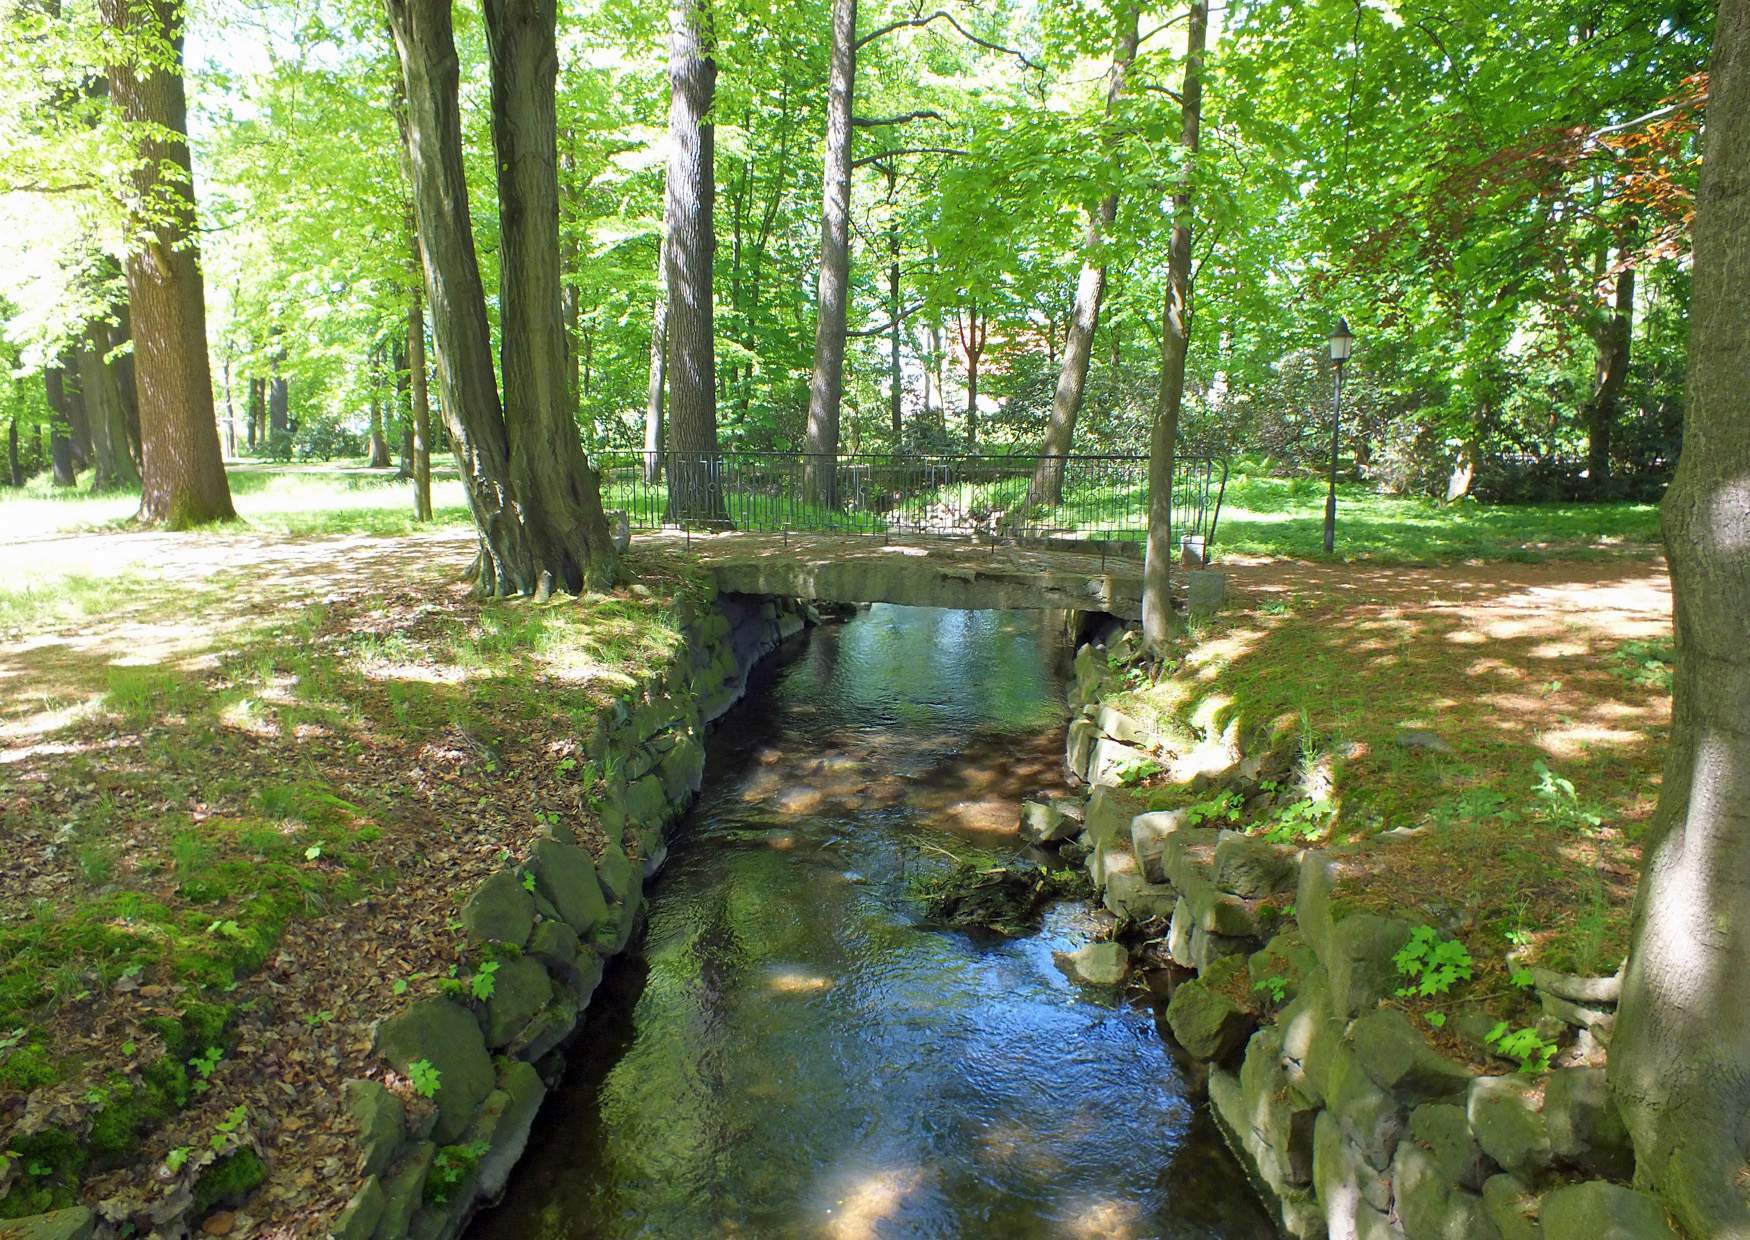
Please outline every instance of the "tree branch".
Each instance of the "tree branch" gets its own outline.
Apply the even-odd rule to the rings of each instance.
[[[984,39],[969,32],[948,12],[939,10],[929,15],[896,21],[873,31],[857,40],[853,47],[858,51],[868,44],[901,29],[925,27],[939,19],[947,21],[963,38],[981,47],[1015,57],[1026,67],[1042,71],[1043,67],[1020,51]]]
[[[943,119],[940,113],[930,109],[923,109],[891,117],[875,118],[853,116],[852,121],[853,126],[863,128],[903,124],[922,119]]]
[[[937,154],[957,156],[965,156],[970,153],[964,149],[945,147],[927,146],[892,149],[857,158],[852,161],[853,168],[875,163],[901,156],[923,154]]]
[[[1633,119],[1591,131],[1586,140],[1587,145],[1595,144],[1608,135],[1670,118],[1690,109],[1705,106],[1708,100],[1708,94],[1703,92],[1689,98],[1665,106]]]
[[[898,323],[903,321],[924,307],[925,303],[920,301],[902,311],[899,315],[885,323],[873,328],[846,332],[846,336],[855,337],[877,336],[887,332]]]

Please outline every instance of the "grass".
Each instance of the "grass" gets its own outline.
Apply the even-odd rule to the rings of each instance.
[[[1163,805],[1199,805],[1250,831],[1337,849],[1351,859],[1348,900],[1427,921],[1458,918],[1474,955],[1502,960],[1511,947],[1542,966],[1587,973],[1613,971],[1625,950],[1640,837],[1653,807],[1668,721],[1671,647],[1656,570],[1626,562],[1583,561],[1525,567],[1520,581],[1485,582],[1454,599],[1450,575],[1298,582],[1289,597],[1255,594],[1183,645],[1175,673],[1157,683],[1138,682],[1114,703],[1219,756],[1223,736],[1282,755],[1282,790],[1268,807],[1215,804],[1216,793],[1162,779],[1153,793]],[[1609,595],[1628,588],[1645,590],[1644,607],[1625,611]]]

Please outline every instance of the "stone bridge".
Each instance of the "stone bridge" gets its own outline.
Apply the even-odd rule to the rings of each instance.
[[[784,596],[840,604],[877,602],[962,609],[1043,609],[1104,612],[1129,620],[1141,619],[1141,557],[1134,552],[1104,554],[1074,546],[955,542],[929,539],[881,540],[880,536],[788,535],[734,532],[689,536],[669,531],[636,537],[635,546],[682,553],[710,571],[720,592]]]

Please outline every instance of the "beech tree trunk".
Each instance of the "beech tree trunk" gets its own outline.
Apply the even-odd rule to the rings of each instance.
[[[1609,488],[1612,441],[1623,389],[1627,376],[1631,350],[1635,272],[1628,267],[1617,276],[1613,311],[1600,326],[1596,339],[1598,350],[1593,391],[1585,412],[1588,435],[1588,491],[1596,498],[1605,498]]]
[[[249,388],[247,422],[247,437],[249,448],[254,449],[261,445],[265,430],[266,410],[266,381],[261,378],[252,378],[249,382]]]
[[[411,454],[415,515],[417,521],[432,520],[430,441],[431,427],[425,348],[425,327],[421,292],[417,286],[410,292],[407,314],[407,334],[406,347],[410,404]]]
[[[68,397],[66,391],[64,370],[58,363],[44,368],[45,395],[51,411],[50,422],[50,451],[53,486],[70,487],[76,485],[77,477],[70,438],[68,432],[67,407]]]
[[[820,264],[818,280],[816,336],[807,425],[804,488],[807,501],[829,507],[836,506],[836,478],[849,278],[849,243],[853,102],[856,60],[856,0],[833,0],[831,60],[828,95]]]
[[[128,447],[126,420],[119,383],[113,366],[106,361],[108,334],[105,325],[95,322],[87,327],[87,336],[78,357],[82,393],[93,444],[93,490],[110,490],[136,485],[140,480]]]
[[[666,385],[669,299],[666,274],[669,252],[666,234],[659,246],[658,290],[654,305],[650,346],[648,390],[644,427],[644,477],[647,484],[654,485],[661,475],[661,461],[664,439],[664,408]]]
[[[217,432],[206,340],[206,321],[182,71],[183,5],[176,0],[100,0],[101,18],[123,51],[108,73],[113,96],[124,118],[143,132],[132,173],[135,201],[149,205],[150,218],[136,219],[126,269],[141,431],[142,520],[181,528],[235,517]]]
[[[17,417],[13,416],[9,421],[7,441],[8,447],[8,476],[9,484],[14,487],[22,487],[24,483],[23,471],[20,456],[18,422]]]
[[[112,308],[116,320],[109,325],[107,333],[109,350],[114,356],[110,365],[114,366],[124,413],[130,452],[137,472],[142,457],[137,384],[132,347],[131,318],[128,305],[124,301]]]
[[[1677,652],[1672,725],[1656,814],[1646,839],[1626,976],[1608,1063],[1609,1078],[1635,1146],[1638,1182],[1658,1192],[1692,1236],[1750,1236],[1750,1206],[1745,1197],[1750,1107],[1750,814],[1750,609],[1750,491],[1750,422],[1744,360],[1750,356],[1750,0],[1723,0],[1718,13],[1694,232],[1694,284],[1683,454],[1660,513],[1674,595]]]
[[[1171,514],[1177,432],[1183,396],[1190,327],[1192,212],[1189,170],[1199,148],[1202,88],[1202,62],[1207,31],[1208,8],[1205,0],[1194,0],[1190,6],[1186,57],[1182,87],[1182,125],[1180,143],[1188,157],[1173,199],[1174,222],[1169,245],[1168,282],[1162,329],[1162,366],[1159,395],[1151,433],[1149,473],[1149,515],[1143,579],[1143,634],[1145,647],[1160,652],[1177,629],[1171,602],[1170,579],[1173,559]]]
[[[402,70],[407,104],[407,142],[426,297],[432,311],[442,417],[448,427],[481,546],[476,568],[478,588],[486,595],[534,594],[539,583],[534,550],[523,525],[512,489],[509,439],[498,395],[483,290],[474,247],[462,153],[458,92],[459,72],[450,5],[419,0],[385,0]]]
[[[369,450],[368,468],[388,468],[392,463],[385,427],[384,398],[379,391],[373,390],[370,407]],[[371,364],[372,371],[376,370],[376,360],[374,357]]]
[[[1072,316],[1067,326],[1061,367],[1041,455],[1029,489],[1029,502],[1053,506],[1061,502],[1067,456],[1073,445],[1075,429],[1084,398],[1094,335],[1097,328],[1106,282],[1106,267],[1101,246],[1111,237],[1117,217],[1118,195],[1115,190],[1104,197],[1086,226],[1086,255],[1079,275]],[[1105,114],[1110,122],[1121,98],[1126,74],[1135,57],[1139,39],[1139,5],[1127,2],[1118,9],[1114,48],[1108,79]]]
[[[674,521],[720,525],[729,522],[723,494],[716,417],[713,286],[714,230],[714,129],[709,120],[715,89],[714,37],[708,0],[672,0],[669,67],[671,91],[666,201],[667,239],[669,427],[668,516]]]
[[[289,384],[286,378],[276,374],[268,382],[269,443],[290,436],[291,430],[289,415]]]
[[[560,265],[556,113],[556,0],[484,0],[491,67],[493,132],[497,158],[501,238],[501,364],[513,486],[523,505],[523,522],[538,565],[569,593],[613,584],[616,558],[601,501],[599,483],[582,450],[567,371],[567,349]]]

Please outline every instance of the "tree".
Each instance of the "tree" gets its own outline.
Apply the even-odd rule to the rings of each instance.
[[[409,292],[406,316],[406,354],[408,369],[415,519],[421,521],[432,520],[431,472],[430,451],[431,431],[425,344],[425,326],[421,291],[417,283]],[[418,243],[416,237],[413,243],[417,265]]]
[[[643,441],[644,450],[643,471],[645,483],[654,485],[660,477],[664,435],[664,407],[666,391],[668,335],[667,326],[669,299],[666,278],[668,244],[666,236],[659,245],[658,264],[658,291],[653,308],[649,350],[649,367]]]
[[[1173,558],[1171,518],[1176,443],[1185,383],[1185,368],[1190,339],[1193,165],[1199,147],[1202,103],[1202,67],[1208,12],[1205,0],[1194,0],[1189,7],[1189,23],[1181,102],[1182,121],[1180,143],[1186,159],[1173,198],[1173,224],[1168,261],[1168,288],[1163,311],[1160,390],[1150,440],[1148,525],[1143,581],[1143,632],[1145,646],[1159,652],[1176,630],[1169,588]]]
[[[1637,1178],[1658,1191],[1692,1235],[1750,1235],[1750,1209],[1743,1192],[1750,1093],[1750,1022],[1744,1019],[1745,996],[1750,993],[1750,737],[1743,724],[1750,715],[1750,614],[1743,605],[1750,591],[1750,415],[1746,408],[1744,360],[1750,353],[1750,288],[1744,260],[1750,253],[1750,0],[1727,0],[1720,6],[1709,86],[1704,159],[1694,225],[1694,291],[1683,455],[1660,512],[1674,595],[1677,653],[1671,734],[1656,813],[1647,837],[1617,1027],[1608,1063],[1610,1081],[1637,1150]]]
[[[109,77],[112,95],[138,140],[131,174],[133,227],[126,267],[141,429],[142,519],[181,528],[235,517],[218,438],[206,341],[206,317],[182,72],[183,6],[175,0],[100,0],[103,23],[115,35]]]
[[[1625,267],[1617,273],[1612,312],[1601,316],[1594,329],[1597,352],[1593,390],[1584,412],[1588,436],[1588,482],[1594,495],[1602,499],[1608,490],[1612,440],[1623,388],[1627,378],[1632,340],[1635,276],[1633,267]]]
[[[856,0],[832,0],[832,48],[828,104],[814,366],[811,377],[804,468],[804,492],[810,502],[833,508],[836,503],[836,475],[849,287],[850,250],[849,246],[857,7]]]
[[[512,477],[536,564],[571,593],[613,582],[615,556],[600,498],[599,483],[582,452],[566,373],[568,353],[561,296],[555,95],[557,68],[555,0],[484,0],[491,65],[492,128],[497,157],[501,243],[501,365]]]
[[[1108,191],[1088,220],[1085,255],[1078,280],[1072,316],[1066,333],[1060,376],[1055,391],[1041,455],[1029,489],[1029,502],[1055,506],[1061,501],[1066,457],[1073,445],[1075,425],[1083,402],[1094,334],[1097,328],[1106,281],[1106,266],[1101,248],[1110,240],[1117,216],[1118,192]],[[1114,47],[1108,78],[1106,113],[1109,120],[1115,114],[1139,40],[1139,6],[1131,0],[1124,0],[1117,11]]]
[[[712,14],[707,0],[671,0],[669,66],[671,90],[666,211],[669,421],[668,500],[670,518],[681,521],[728,523],[721,478],[717,425],[713,273],[714,251],[714,127],[710,119],[717,72],[713,51]]]
[[[108,356],[109,336],[106,324],[94,320],[87,328],[87,337],[78,354],[80,385],[93,444],[93,491],[132,487],[140,482],[129,447],[126,418],[120,379],[115,366]]]

